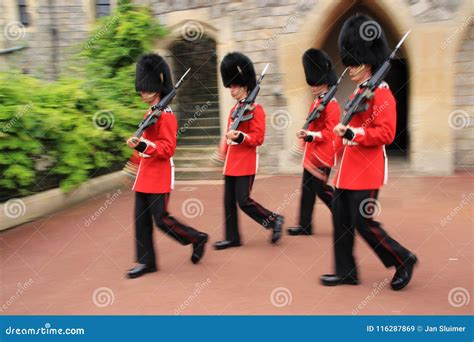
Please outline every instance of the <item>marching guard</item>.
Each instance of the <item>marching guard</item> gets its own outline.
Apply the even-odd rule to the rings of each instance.
[[[387,182],[387,160],[385,146],[394,140],[396,128],[396,101],[387,83],[383,82],[376,89],[366,108],[360,110],[353,118],[349,125],[338,124],[333,130],[343,143],[343,151],[338,172],[334,182],[336,188],[333,203],[333,210],[335,263],[335,273],[321,276],[322,285],[331,286],[345,284],[355,285],[359,284],[357,268],[353,253],[355,231],[356,229],[377,255],[386,267],[394,267],[396,271],[391,282],[392,290],[399,290],[407,286],[412,277],[414,266],[417,261],[416,256],[391,237],[373,217],[373,212],[377,210],[377,199],[380,187]],[[357,85],[351,99],[362,92],[373,74],[388,56],[388,49],[384,33],[373,19],[365,15],[356,15],[348,19],[344,24],[339,36],[339,46],[342,62],[349,67],[349,75]],[[364,28],[368,24],[379,31],[375,37],[364,37]]]
[[[136,266],[127,272],[127,278],[135,278],[157,270],[152,236],[153,230],[153,220],[162,231],[182,245],[192,244],[193,248],[191,259],[192,263],[198,263],[203,256],[205,245],[208,239],[208,235],[183,224],[168,213],[169,196],[174,184],[174,167],[172,158],[176,148],[176,140],[178,124],[175,116],[170,107],[167,107],[157,119],[156,123],[147,128],[141,138],[131,137],[127,142],[128,146],[139,152],[140,161],[133,189],[135,193],[135,208],[134,212],[136,251]],[[142,100],[150,106],[145,118],[152,113],[151,107],[155,105],[173,89],[170,70],[165,60],[157,54],[148,54],[142,56],[136,66],[136,91],[140,93]]]
[[[225,208],[225,240],[216,242],[213,247],[218,250],[241,246],[242,242],[238,227],[237,204],[249,216],[264,227],[272,230],[270,241],[274,244],[281,238],[284,217],[265,208],[250,197],[251,192],[258,166],[258,147],[263,144],[265,132],[265,113],[263,108],[260,104],[254,103],[252,108],[246,115],[249,119],[241,122],[237,130],[228,130],[235,119],[234,114],[236,114],[248,95],[257,86],[256,75],[252,61],[246,56],[237,52],[226,54],[221,63],[220,68],[223,84],[230,89],[231,96],[236,100],[236,104],[232,107],[228,118],[227,131],[220,148],[221,157],[225,160],[224,164],[225,186],[224,202]]]
[[[314,231],[312,220],[316,197],[319,197],[330,210],[333,197],[333,188],[327,183],[331,168],[335,162],[335,152],[333,127],[339,122],[340,110],[336,99],[332,98],[321,113],[319,117],[310,122],[307,130],[301,129],[297,132],[297,136],[304,144],[302,191],[299,210],[299,225],[288,229],[288,235],[312,235]],[[315,98],[310,107],[309,115],[318,107],[331,86],[335,85],[337,81],[330,57],[322,50],[311,48],[304,53],[302,59],[306,80]]]

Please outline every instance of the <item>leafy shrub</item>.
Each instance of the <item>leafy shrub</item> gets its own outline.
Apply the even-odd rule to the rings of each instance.
[[[99,21],[97,27],[83,45],[81,51],[70,64],[74,66],[57,81],[50,83],[14,71],[0,73],[0,201],[17,196],[22,196],[58,186],[67,192],[89,178],[121,169],[131,152],[124,142],[134,131],[146,108],[141,102],[134,89],[135,63],[140,55],[152,49],[153,40],[166,34],[165,29],[156,22],[148,8],[131,4],[129,0],[122,0],[114,14]]]

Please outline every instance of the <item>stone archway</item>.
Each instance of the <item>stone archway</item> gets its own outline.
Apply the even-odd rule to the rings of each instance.
[[[219,108],[219,93],[217,67],[216,42],[210,37],[204,35],[198,39],[177,39],[168,47],[169,57],[173,66],[173,79],[177,80],[191,67],[189,77],[178,90],[175,103],[175,113],[178,119],[177,148],[175,155],[176,173],[177,179],[212,179],[221,177],[221,169],[213,164],[211,157],[219,143],[221,126]]]
[[[474,120],[472,108],[474,107],[474,103],[472,95],[472,90],[474,86],[474,71],[472,57],[474,53],[474,46],[473,42],[474,32],[474,25],[471,23],[467,28],[463,39],[456,53],[454,61],[455,65],[454,96],[453,110],[450,115],[449,120],[449,126],[454,130],[455,169],[458,170],[470,169],[474,168]]]
[[[215,179],[222,177],[222,168],[216,167],[211,158],[218,145],[223,124],[221,110],[226,101],[222,99],[222,86],[217,74],[218,62],[218,57],[221,53],[218,30],[208,24],[194,19],[186,20],[177,20],[177,21],[169,27],[170,32],[165,39],[157,41],[156,50],[163,55],[171,66],[174,83],[178,80],[188,68],[192,69],[178,91],[172,107],[178,119],[177,146],[174,159],[177,179]]]
[[[305,50],[312,47],[328,50],[336,67],[336,71],[340,74],[343,70],[342,65],[338,65],[340,59],[337,47],[337,38],[341,25],[347,17],[358,11],[366,12],[377,20],[382,26],[387,36],[390,48],[394,47],[403,34],[411,28],[410,15],[407,7],[397,6],[394,2],[381,0],[363,0],[351,3],[326,0],[321,0],[305,18],[297,32],[279,37],[278,42],[279,63],[281,71],[284,76],[282,81],[284,93],[292,119],[285,135],[285,148],[284,155],[288,165],[287,170],[291,172],[298,170],[299,165],[292,162],[290,151],[295,139],[294,134],[303,124],[312,96],[305,81],[303,69],[301,63],[301,57]],[[412,126],[414,120],[418,120],[419,112],[413,112],[413,108],[416,103],[413,96],[413,87],[402,86],[406,80],[410,80],[412,65],[412,61],[418,58],[411,53],[413,43],[407,40],[400,53],[402,60],[396,62],[402,65],[396,65],[395,68],[403,68],[404,75],[402,79],[392,81],[396,88],[400,88],[399,98],[403,99],[406,114],[401,116],[403,122],[398,122],[402,132],[398,132],[403,141],[401,155],[412,158],[413,140],[407,133]],[[342,85],[337,95],[342,109],[346,98],[353,86],[347,78]],[[409,64],[405,61],[411,60]]]
[[[179,124],[178,139],[178,146],[188,145],[199,146],[216,146],[220,138],[219,99],[218,94],[216,44],[212,38],[204,36],[199,39],[193,40],[178,40],[169,48],[173,62],[173,77],[176,81],[187,69],[191,68],[189,80],[183,83],[177,94],[175,109]]]
[[[395,97],[397,104],[397,128],[394,141],[391,145],[387,146],[387,151],[389,155],[407,157],[409,153],[409,128],[408,124],[409,86],[409,68],[407,54],[403,45],[395,60],[393,61],[391,70],[385,80],[389,85]],[[356,3],[349,9],[334,23],[324,39],[319,46],[330,55],[335,65],[337,75],[341,74],[345,67],[340,61],[340,57],[337,44],[339,33],[345,20],[349,17],[357,13],[361,13],[368,14],[379,23],[387,38],[389,49],[393,49],[396,45],[400,37],[395,32],[393,25],[370,7],[362,3]],[[337,97],[340,102],[341,110],[344,105],[344,102],[349,96],[354,89],[354,84],[347,76],[339,87]]]

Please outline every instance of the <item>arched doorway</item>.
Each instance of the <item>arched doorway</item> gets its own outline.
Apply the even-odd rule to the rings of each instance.
[[[196,40],[188,40],[182,39],[175,42],[170,48],[171,56],[173,60],[173,80],[178,80],[188,68],[192,68],[187,81],[182,84],[177,93],[175,109],[179,124],[178,139],[178,145],[217,145],[220,137],[219,106],[218,96],[216,44],[214,40],[206,36]]]
[[[474,169],[474,121],[472,109],[474,105],[472,94],[472,88],[474,77],[474,72],[472,58],[474,51],[473,36],[474,38],[474,25],[471,23],[466,29],[464,38],[458,50],[454,61],[456,68],[455,74],[454,109],[450,114],[448,121],[449,126],[454,132],[455,163],[454,168],[457,170]]]
[[[213,164],[211,157],[220,141],[220,133],[219,100],[217,66],[216,41],[205,35],[190,39],[180,37],[168,46],[168,56],[172,64],[173,78],[175,82],[191,67],[191,70],[186,79],[178,90],[173,109],[178,120],[177,147],[174,159],[176,167],[176,179],[212,179],[221,177],[222,170]]]
[[[409,67],[403,45],[399,52],[396,59],[392,64],[391,70],[385,80],[389,85],[395,97],[397,104],[397,128],[395,138],[393,143],[387,147],[387,154],[395,156],[407,157],[409,152],[408,110],[409,96]],[[368,14],[378,22],[385,33],[390,50],[395,47],[400,37],[396,34],[394,29],[387,18],[382,18],[369,7],[361,3],[357,3],[348,10],[332,25],[329,33],[327,34],[321,47],[324,50],[330,55],[336,67],[337,76],[341,74],[345,67],[340,61],[340,57],[338,47],[338,36],[344,22],[349,17],[357,13],[361,13]],[[336,97],[339,101],[342,110],[346,100],[354,89],[354,84],[350,79],[346,77],[341,84],[338,90]]]

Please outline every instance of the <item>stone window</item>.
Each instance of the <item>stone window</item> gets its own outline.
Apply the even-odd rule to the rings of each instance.
[[[19,0],[18,2],[19,20],[24,27],[29,26],[30,24],[29,16],[27,10],[27,0]]]
[[[109,0],[96,0],[96,11],[95,9],[96,18],[99,18],[110,15],[111,8]]]

